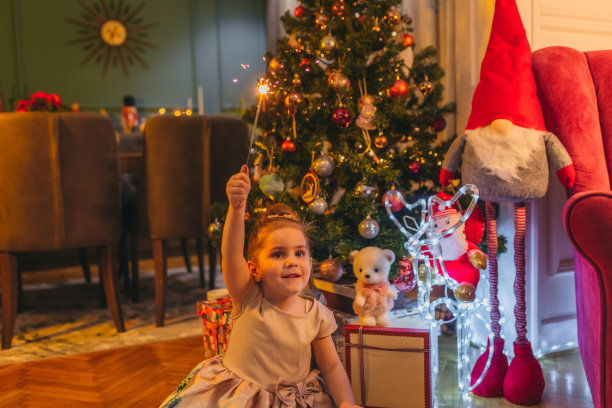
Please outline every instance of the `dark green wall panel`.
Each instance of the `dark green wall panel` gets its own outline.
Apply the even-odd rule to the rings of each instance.
[[[162,107],[184,107],[189,96],[196,105],[198,85],[204,88],[206,113],[216,113],[225,108],[237,108],[244,97],[251,98],[256,79],[263,66],[259,61],[265,52],[265,5],[263,0],[231,0],[147,0],[139,15],[143,24],[157,22],[157,26],[146,31],[149,35],[145,40],[158,45],[158,50],[144,49],[143,58],[150,67],[144,68],[136,61],[128,67],[130,77],[126,78],[119,64],[111,65],[103,79],[102,74],[103,60],[97,63],[91,59],[85,66],[81,64],[87,54],[82,45],[68,45],[67,41],[83,36],[78,27],[67,22],[66,18],[82,20],[83,9],[76,0],[0,0],[0,76],[6,100],[10,97],[10,88],[16,88],[18,99],[39,90],[58,93],[66,103],[78,102],[84,110],[106,109],[112,112],[120,108],[123,94],[135,95],[139,107],[152,110]],[[124,0],[124,4],[134,8],[140,4],[140,0]],[[241,63],[250,63],[250,70],[242,70]],[[92,6],[93,0],[84,0],[85,4]]]

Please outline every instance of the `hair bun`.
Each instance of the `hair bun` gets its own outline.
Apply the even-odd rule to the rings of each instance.
[[[280,203],[276,203],[268,207],[265,212],[262,216],[260,223],[265,223],[272,222],[280,220],[284,220],[291,221],[299,223],[301,222],[300,218],[298,214],[294,209],[289,206],[285,204]]]

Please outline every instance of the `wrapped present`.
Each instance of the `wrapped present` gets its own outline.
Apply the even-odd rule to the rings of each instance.
[[[225,353],[228,343],[231,330],[231,320],[232,304],[229,297],[223,297],[210,301],[198,301],[197,308],[198,313],[202,318],[203,342],[205,358],[209,358],[221,353]]]
[[[428,321],[418,318],[391,319],[391,326],[385,327],[350,324],[345,327],[346,368],[357,404],[367,407],[391,408],[402,407],[431,407],[432,395],[432,373],[436,365],[431,356],[437,360],[437,334],[432,335]]]

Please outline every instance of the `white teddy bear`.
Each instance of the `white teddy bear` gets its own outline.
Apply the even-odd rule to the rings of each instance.
[[[359,251],[355,250],[350,253],[350,258],[353,265],[353,271],[358,280],[356,286],[356,295],[353,304],[353,308],[355,312],[360,318],[360,323],[365,326],[389,326],[389,320],[388,311],[392,309],[393,305],[393,299],[397,299],[397,293],[395,288],[390,285],[388,279],[391,266],[395,259],[394,253],[389,249],[381,249],[373,246],[364,248]]]

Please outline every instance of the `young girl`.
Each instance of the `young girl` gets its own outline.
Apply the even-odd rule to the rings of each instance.
[[[174,393],[165,400],[161,407],[262,407],[356,407],[347,375],[336,352],[331,336],[337,327],[332,313],[315,299],[300,294],[309,281],[312,262],[305,230],[296,212],[286,205],[278,204],[271,206],[248,237],[248,263],[243,256],[245,206],[250,187],[247,166],[243,166],[241,172],[231,177],[226,188],[230,204],[224,228],[222,244],[222,264],[224,279],[233,304],[232,319],[232,331],[227,353],[202,362],[193,370]],[[312,351],[325,384],[318,376],[319,371],[310,369]]]

